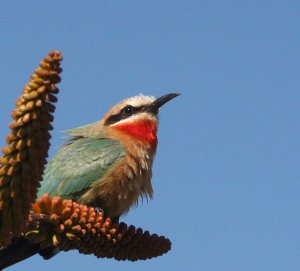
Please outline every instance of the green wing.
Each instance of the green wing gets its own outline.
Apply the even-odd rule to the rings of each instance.
[[[108,170],[112,167],[121,159],[125,156],[125,150],[121,143],[116,141],[104,138],[99,139],[91,138],[83,138],[63,147],[48,164],[45,170],[41,186],[38,192],[38,196],[47,193],[53,196],[61,196],[65,198],[72,198],[74,194],[79,195],[85,191],[94,181],[98,180],[105,175]]]

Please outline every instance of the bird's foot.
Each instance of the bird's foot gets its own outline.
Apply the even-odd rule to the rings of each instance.
[[[99,207],[96,207],[94,208],[97,214],[102,213],[104,216],[104,210],[103,209]]]

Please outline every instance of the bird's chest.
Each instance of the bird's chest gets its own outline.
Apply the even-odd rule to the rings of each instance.
[[[144,160],[138,160],[128,156],[111,171],[104,180],[95,184],[86,194],[81,197],[84,202],[84,198],[93,199],[92,205],[94,205],[102,208],[107,216],[116,217],[128,211],[130,207],[138,202],[138,198],[143,195],[152,197],[151,174],[152,161],[146,159]]]

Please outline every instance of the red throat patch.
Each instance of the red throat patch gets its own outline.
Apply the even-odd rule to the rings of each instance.
[[[148,120],[141,120],[134,122],[120,123],[114,127],[118,129],[140,140],[148,143],[153,146],[157,145],[157,125],[154,121]]]

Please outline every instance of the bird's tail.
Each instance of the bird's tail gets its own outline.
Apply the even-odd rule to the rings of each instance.
[[[42,249],[41,250],[40,245],[39,243],[35,244],[29,242],[29,240],[24,237],[19,237],[13,239],[11,244],[9,246],[0,248],[0,270],[4,270],[3,269],[12,265],[28,258],[36,254],[40,254],[44,259],[49,259],[56,255],[56,254],[60,252],[60,250],[56,247],[50,247]]]
[[[53,257],[61,251],[58,247],[50,247],[42,249],[39,251],[39,255],[43,257],[43,259],[47,260]]]

